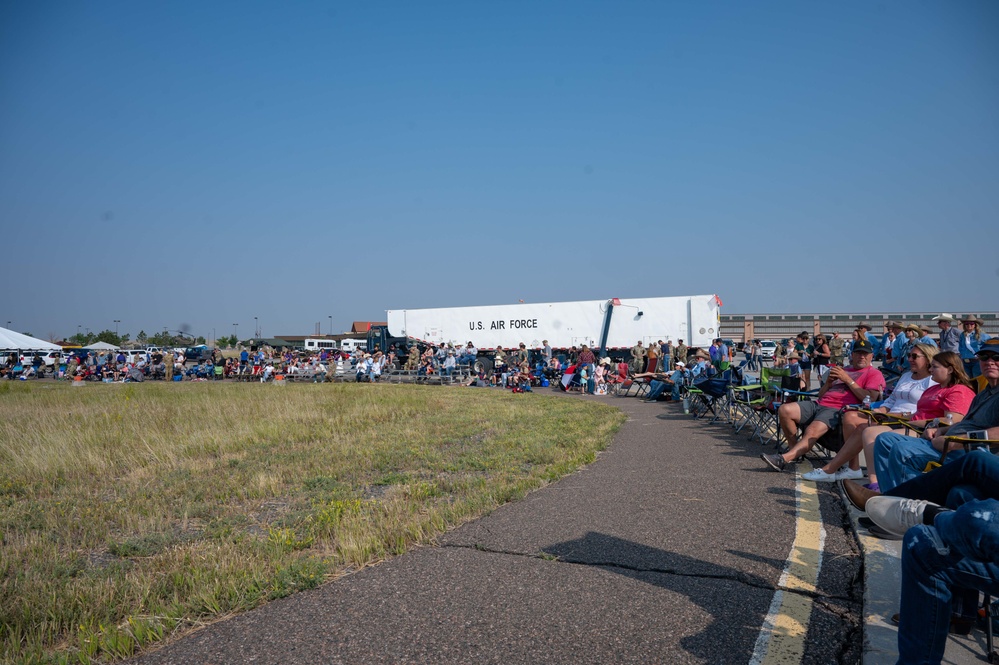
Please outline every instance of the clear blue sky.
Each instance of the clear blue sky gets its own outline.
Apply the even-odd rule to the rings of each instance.
[[[711,2],[93,2],[41,1],[0,3],[0,228],[6,243],[0,270],[0,323],[44,337],[74,334],[77,325],[132,333],[188,326],[195,334],[249,334],[258,315],[264,335],[311,333],[317,321],[340,332],[353,320],[383,320],[385,309],[709,293],[719,293],[727,311],[996,310],[999,277],[999,1]]]

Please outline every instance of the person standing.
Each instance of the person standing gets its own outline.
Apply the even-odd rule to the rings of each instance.
[[[802,331],[798,336],[794,345],[794,350],[800,357],[800,363],[805,392],[810,390],[810,381],[812,366],[812,357],[813,348],[809,341],[811,336],[806,331]]]
[[[638,341],[636,345],[631,350],[631,356],[632,360],[631,363],[633,372],[641,372],[645,363],[645,359],[647,354],[642,342]]]
[[[965,367],[966,374],[971,378],[975,378],[981,374],[979,364],[976,357],[977,352],[985,342],[992,338],[982,331],[982,320],[972,315],[968,315],[962,319],[963,332],[960,336],[959,347],[959,352]]]
[[[543,340],[542,343],[543,347],[542,351],[543,353],[545,366],[550,366],[553,355],[552,349],[549,344],[548,340]]]
[[[842,366],[844,358],[844,341],[840,336],[838,332],[834,332],[828,342],[830,353],[830,360],[832,364]]]
[[[688,351],[687,347],[682,339],[678,343],[676,347],[676,361],[685,363],[685,367],[686,365]]]
[[[938,345],[941,351],[950,351],[956,353],[960,353],[960,333],[957,329],[953,327],[954,319],[951,315],[943,313],[935,319],[940,330]]]
[[[647,352],[647,361],[646,372],[655,372],[658,370],[659,346],[655,343],[650,343]]]

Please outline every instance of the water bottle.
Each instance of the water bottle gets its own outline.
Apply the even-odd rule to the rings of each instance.
[[[862,403],[862,408],[865,410],[870,410],[871,406],[871,400],[869,395],[865,395],[865,396]]]
[[[683,400],[683,408],[684,414],[689,414],[690,410],[690,400],[689,396],[685,396]]]

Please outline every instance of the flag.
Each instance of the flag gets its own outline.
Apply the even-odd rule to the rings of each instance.
[[[722,301],[718,295],[715,295],[714,297],[716,304],[717,302],[718,307],[722,307]]]

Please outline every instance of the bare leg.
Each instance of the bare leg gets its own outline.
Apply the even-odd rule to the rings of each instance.
[[[783,455],[785,462],[792,462],[798,459],[810,450],[811,450],[819,438],[829,431],[828,426],[821,422],[813,421],[805,430],[801,440],[791,447],[789,451]]]
[[[800,409],[797,403],[789,403],[781,406],[778,410],[778,418],[779,426],[784,435],[789,447],[795,446],[798,442],[797,433],[800,420]]]
[[[846,411],[842,417],[841,424],[844,441],[849,440],[857,436],[868,427],[870,423],[866,416],[853,411]],[[859,448],[849,460],[849,468],[855,470],[859,470]]]
[[[844,444],[840,451],[821,469],[827,473],[832,474],[839,470],[843,465],[849,463],[851,468],[859,469],[859,460],[858,455],[864,447],[865,437],[865,433],[871,429],[870,427],[865,427],[861,428],[854,428],[851,435],[847,437],[844,430]]]

